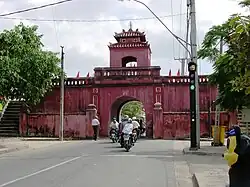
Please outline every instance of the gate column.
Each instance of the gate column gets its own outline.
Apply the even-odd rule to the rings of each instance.
[[[163,137],[163,111],[161,103],[158,102],[154,104],[153,115],[153,138],[156,139],[162,139]]]
[[[89,104],[86,110],[87,120],[86,135],[86,137],[92,137],[93,135],[92,123],[92,119],[97,115],[97,110],[95,105],[93,104]]]

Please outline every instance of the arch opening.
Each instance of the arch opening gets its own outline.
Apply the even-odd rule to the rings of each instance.
[[[111,114],[110,118],[111,120],[114,116],[118,120],[116,121],[121,122],[121,120],[122,116],[127,115],[131,118],[134,117],[136,117],[139,123],[147,124],[146,123],[146,112],[142,102],[132,97],[123,97],[119,98],[112,104],[111,109]],[[145,137],[146,133],[146,131],[144,135]]]
[[[127,57],[123,57],[122,60],[122,67],[137,67],[137,58],[132,56],[125,56]]]

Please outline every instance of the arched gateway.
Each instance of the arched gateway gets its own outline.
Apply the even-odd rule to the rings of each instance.
[[[118,116],[118,112],[121,106],[125,103],[132,100],[137,100],[143,103],[146,113],[147,136],[157,138],[183,138],[189,136],[189,80],[187,76],[160,76],[161,67],[157,66],[151,66],[151,51],[150,46],[146,39],[145,33],[130,28],[128,31],[123,30],[121,33],[115,33],[115,38],[117,42],[109,45],[110,55],[110,67],[98,68],[94,69],[94,77],[74,78],[67,78],[65,85],[65,115],[64,130],[65,136],[84,138],[92,135],[92,131],[90,123],[92,115],[96,111],[100,118],[101,124],[101,130],[100,134],[103,136],[108,136],[108,125],[112,116]],[[55,88],[44,99],[39,105],[34,107],[30,113],[22,113],[21,120],[20,131],[22,135],[53,136],[58,136],[59,128],[59,97],[60,99],[59,85],[55,84]],[[199,80],[200,88],[201,134],[207,134],[209,129],[207,125],[208,117],[208,111],[211,107],[211,103],[215,100],[216,92],[216,88],[208,85],[208,80],[206,76],[200,76]],[[127,67],[126,64],[130,62],[137,62],[136,66]],[[221,123],[223,124],[224,118],[222,114]],[[210,114],[214,119],[214,112]]]

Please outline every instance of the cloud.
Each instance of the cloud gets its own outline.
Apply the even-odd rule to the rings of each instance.
[[[39,32],[44,34],[43,41],[47,50],[48,49],[59,53],[61,44],[65,46],[65,68],[69,76],[75,76],[79,70],[83,77],[89,72],[93,72],[93,68],[97,66],[109,66],[109,51],[107,45],[111,42],[115,41],[113,37],[114,32],[120,32],[124,29],[129,29],[129,21],[121,22],[117,21],[107,22],[51,22],[23,21],[26,25],[35,24],[39,26]],[[137,18],[148,17],[152,17],[151,13],[143,6],[137,3],[130,1],[120,2],[117,0],[74,0],[74,1],[49,8],[28,12],[11,16],[11,17],[41,19],[57,19],[92,20],[111,20]],[[174,74],[180,67],[180,63],[173,59],[185,56],[183,47],[175,40],[157,20],[143,20],[133,21],[133,29],[137,28],[141,31],[145,31],[148,39],[151,45],[152,53],[152,65],[160,65],[162,68],[162,73],[167,74],[170,68]],[[212,25],[221,23],[226,20],[229,15],[236,12],[244,11],[237,6],[237,2],[229,0],[200,0],[196,1],[197,15],[197,36],[198,46],[202,41],[204,35]],[[143,0],[159,17],[173,14],[173,16],[162,18],[163,22],[176,34],[182,38],[185,38],[186,0]],[[0,0],[0,7],[3,13],[41,5],[48,3],[56,2],[56,0]],[[0,30],[9,29],[20,22],[20,20],[11,20],[1,19]],[[201,73],[211,73],[212,69],[211,64],[204,62],[200,62],[199,69]]]

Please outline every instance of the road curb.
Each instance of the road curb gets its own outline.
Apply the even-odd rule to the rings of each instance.
[[[184,148],[183,150],[183,154],[189,155],[193,155],[208,156],[222,156],[222,153],[214,152],[208,152],[199,150],[195,151],[196,150],[192,151],[194,150],[189,150],[189,148]]]
[[[20,138],[21,141],[59,141],[59,138]]]
[[[59,138],[44,138],[40,137],[42,138],[38,137],[29,137],[25,138],[21,138],[18,140],[25,141],[60,141]],[[91,140],[94,138],[90,137],[92,138],[64,138],[64,141],[80,141],[87,140]]]
[[[24,149],[28,149],[29,147],[27,144],[26,146],[13,148],[6,148],[0,149],[0,155],[12,152],[19,151]]]
[[[210,142],[214,140],[210,138],[209,138],[201,138],[200,141],[203,142]],[[189,138],[177,138],[174,140],[188,141],[192,140]]]
[[[200,186],[195,173],[192,175],[192,179],[193,187],[200,187]]]

